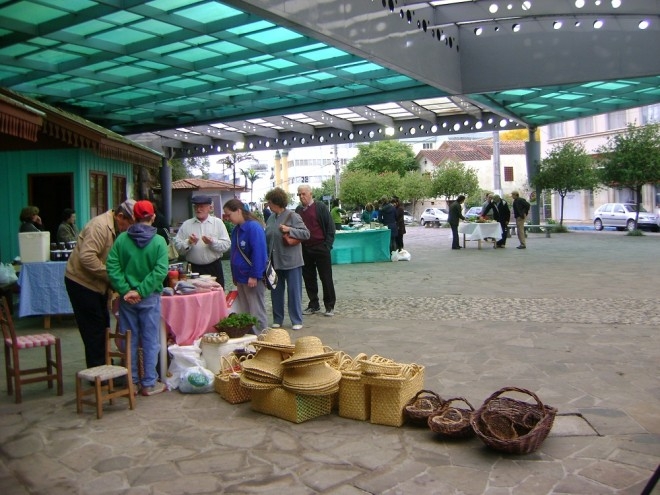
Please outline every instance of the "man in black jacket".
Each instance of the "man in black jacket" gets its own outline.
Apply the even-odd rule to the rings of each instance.
[[[451,204],[449,208],[448,219],[452,232],[452,249],[461,249],[458,230],[459,220],[466,220],[462,213],[462,206],[465,199],[465,195],[459,195],[455,201]]]
[[[492,196],[491,200],[481,212],[481,216],[485,218],[489,211],[492,211],[493,219],[501,224],[502,234],[501,239],[497,241],[496,246],[503,249],[505,246],[508,233],[508,225],[511,213],[507,203],[496,194]]]
[[[525,199],[520,197],[518,191],[512,192],[514,217],[515,217],[517,229],[517,234],[520,244],[516,249],[526,249],[525,229],[524,231],[525,220],[529,212],[530,204]]]
[[[325,309],[324,315],[329,317],[334,316],[334,310],[336,298],[332,272],[331,250],[334,242],[335,234],[335,225],[331,218],[328,207],[322,202],[313,200],[311,188],[307,185],[300,185],[298,189],[298,195],[301,203],[295,210],[301,217],[310,232],[310,239],[302,241],[302,251],[304,263],[302,272],[309,303],[303,314],[313,314],[321,311],[318,293],[317,272],[323,288],[323,298]]]

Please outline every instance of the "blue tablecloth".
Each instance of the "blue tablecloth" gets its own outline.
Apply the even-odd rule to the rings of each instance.
[[[332,264],[343,264],[373,262],[390,261],[390,229],[363,229],[365,230],[347,231],[339,231],[336,233],[335,240],[331,254]]]
[[[49,315],[72,314],[73,312],[64,282],[64,276],[67,262],[48,262],[24,263],[21,267],[18,283],[20,287],[19,310],[19,317],[39,315]]]

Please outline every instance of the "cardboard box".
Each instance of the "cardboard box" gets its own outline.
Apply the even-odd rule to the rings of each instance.
[[[50,260],[50,232],[27,232],[25,233],[19,233],[19,244],[21,263],[39,262],[45,262]]]

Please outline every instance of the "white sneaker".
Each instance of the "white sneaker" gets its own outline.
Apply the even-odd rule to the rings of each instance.
[[[301,324],[297,324],[292,326],[292,330],[301,330],[303,327],[303,325]]]
[[[281,324],[275,323],[274,322],[271,326],[271,328],[280,328],[281,326]]]
[[[334,315],[335,314],[333,309],[332,309],[325,311],[324,315],[327,317],[333,317]]]

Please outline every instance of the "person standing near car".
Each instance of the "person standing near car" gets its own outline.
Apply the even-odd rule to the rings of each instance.
[[[510,210],[506,201],[502,199],[496,194],[492,196],[491,200],[482,211],[481,214],[482,218],[485,218],[491,210],[493,219],[500,224],[502,231],[502,238],[496,242],[496,246],[500,248],[505,248],[506,241],[508,233],[508,223],[510,219]]]
[[[514,217],[515,217],[517,230],[517,234],[520,244],[516,249],[526,249],[526,240],[524,227],[526,218],[529,212],[530,205],[524,198],[520,197],[518,191],[512,192]]]
[[[203,195],[192,196],[192,202],[196,217],[186,220],[180,227],[174,240],[177,252],[185,258],[192,266],[192,271],[202,274],[208,274],[216,277],[216,281],[224,288],[224,277],[222,265],[222,257],[224,252],[229,250],[231,242],[226,228],[222,219],[211,215],[213,201],[211,196]]]
[[[448,222],[451,228],[452,232],[452,249],[461,249],[459,238],[458,227],[460,220],[466,220],[462,213],[462,205],[465,200],[465,195],[459,195],[449,208],[448,218]]]
[[[322,285],[325,310],[324,315],[330,317],[334,316],[336,297],[332,273],[331,251],[334,242],[336,229],[327,206],[322,202],[313,200],[311,187],[305,184],[298,187],[298,195],[301,203],[295,210],[300,216],[310,233],[310,238],[302,241],[302,251],[304,263],[302,272],[306,290],[309,300],[308,307],[302,312],[308,315],[317,313],[321,311],[318,293],[317,273]]]

